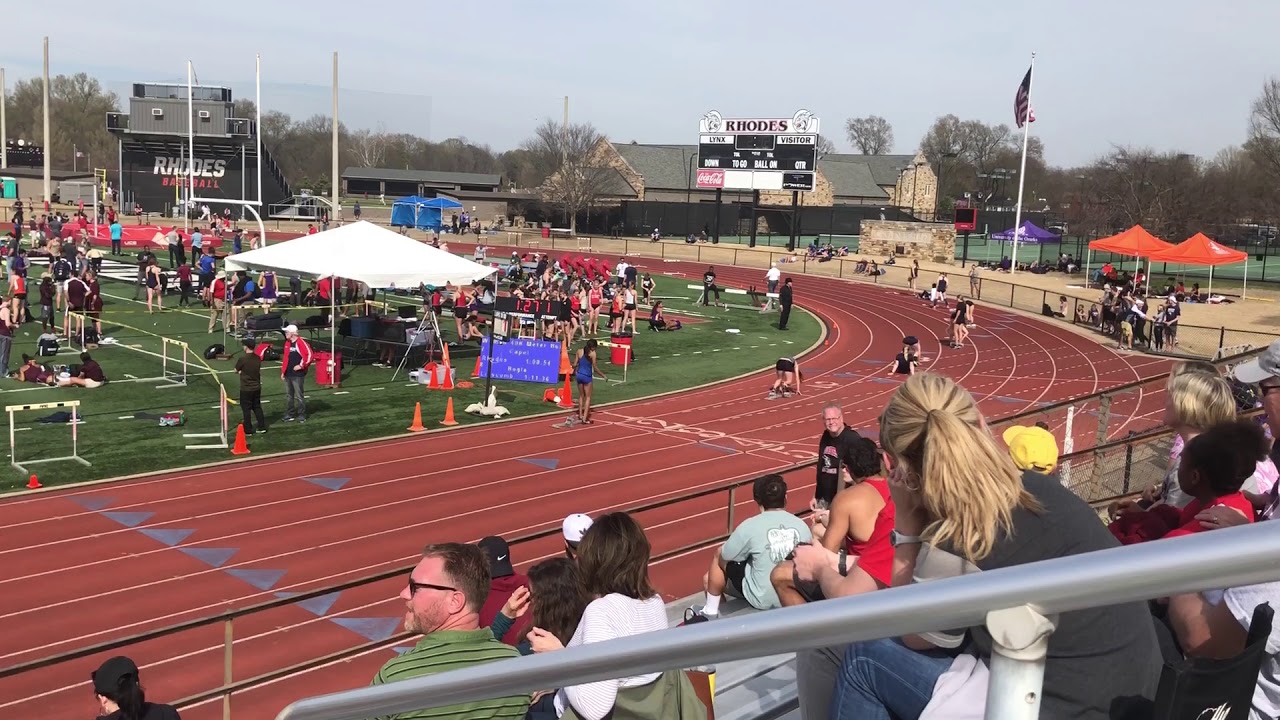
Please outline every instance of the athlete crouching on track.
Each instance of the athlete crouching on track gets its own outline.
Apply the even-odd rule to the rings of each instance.
[[[800,394],[800,386],[803,376],[798,360],[793,357],[787,357],[778,359],[775,366],[776,376],[775,381],[769,392],[768,399],[772,400],[780,397],[789,397],[793,394]]]

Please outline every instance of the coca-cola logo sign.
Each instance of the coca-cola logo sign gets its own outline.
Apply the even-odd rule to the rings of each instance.
[[[696,183],[698,187],[719,188],[723,188],[725,183],[725,174],[723,170],[714,170],[700,169],[697,174]]]

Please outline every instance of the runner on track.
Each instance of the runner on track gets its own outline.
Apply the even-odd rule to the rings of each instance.
[[[799,394],[803,375],[797,359],[793,357],[779,358],[775,366],[776,375],[775,382],[769,392],[768,399],[772,400],[780,397],[789,397],[793,394]]]

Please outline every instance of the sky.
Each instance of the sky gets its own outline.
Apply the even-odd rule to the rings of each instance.
[[[161,0],[135,0],[108,13],[100,2],[61,0],[59,18],[93,18],[91,32],[73,22],[52,22],[40,3],[14,3],[2,12],[5,26],[28,29],[0,45],[9,83],[41,74],[41,28],[49,28],[51,74],[90,73],[127,100],[131,82],[185,82],[188,59],[201,83],[231,87],[235,97],[254,97],[254,54],[262,54],[263,108],[301,116],[331,113],[333,52],[339,55],[339,117],[348,127],[414,133],[436,141],[456,136],[503,151],[519,144],[546,117],[559,121],[568,95],[570,122],[589,122],[616,142],[695,144],[698,119],[710,109],[730,117],[789,117],[803,107],[822,119],[822,133],[848,152],[844,119],[874,114],[888,118],[895,131],[894,153],[910,153],[938,115],[1012,124],[1014,94],[1035,52],[1032,133],[1043,139],[1050,165],[1087,164],[1117,146],[1187,152],[1207,158],[1245,140],[1251,103],[1268,79],[1280,73],[1272,32],[1280,23],[1280,2],[1264,0],[1137,2],[1133,0],[918,0],[914,3],[814,2],[794,5],[753,0],[648,0],[643,3],[496,0],[468,3],[423,3],[422,12],[390,13],[340,0],[313,0],[287,11],[247,0],[220,0],[215,14]]]

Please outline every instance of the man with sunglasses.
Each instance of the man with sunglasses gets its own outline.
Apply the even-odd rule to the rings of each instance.
[[[477,545],[446,543],[426,546],[421,560],[411,573],[400,595],[406,606],[404,625],[405,631],[424,635],[413,649],[387,662],[372,681],[375,685],[465,668],[519,656],[517,649],[495,639],[491,630],[480,625],[479,614],[490,590],[490,564],[486,552]],[[399,714],[392,717],[401,720],[428,718],[465,717],[503,719],[524,718],[531,700],[527,693]]]
[[[1257,386],[1262,408],[1275,441],[1270,457],[1280,467],[1280,339],[1273,343],[1257,357],[1233,368],[1232,375],[1239,382]]]

